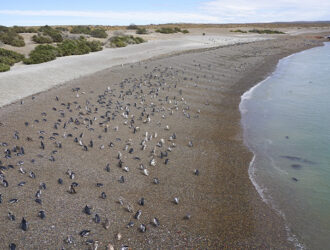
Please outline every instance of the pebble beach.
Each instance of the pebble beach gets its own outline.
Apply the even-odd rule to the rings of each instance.
[[[267,77],[274,69],[279,59],[299,51],[322,45],[323,40],[311,35],[301,34],[296,36],[285,36],[275,39],[241,43],[171,55],[116,66],[72,80],[42,92],[28,96],[0,108],[0,202],[0,243],[2,250],[14,243],[18,249],[232,249],[291,249],[295,246],[289,240],[282,218],[262,201],[248,176],[248,168],[253,155],[243,144],[239,110],[240,96],[254,85]]]

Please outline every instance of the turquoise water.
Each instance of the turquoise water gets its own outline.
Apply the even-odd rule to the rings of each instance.
[[[285,219],[287,225],[288,237],[296,244],[297,248],[314,249],[330,249],[330,43],[326,43],[323,47],[314,48],[291,56],[281,60],[275,71],[271,76],[243,95],[240,106],[245,142],[253,152],[255,156],[249,170],[250,177],[263,199],[281,214]]]

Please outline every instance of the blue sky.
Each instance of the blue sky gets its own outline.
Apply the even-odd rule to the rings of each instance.
[[[48,25],[83,24],[126,25],[131,23],[142,24],[154,24],[176,22],[203,23],[237,23],[260,22],[291,21],[321,21],[330,20],[330,0],[215,0],[176,0],[156,1],[148,0],[142,1],[124,0],[120,1],[104,0],[65,0],[55,0],[51,1],[43,0],[22,0],[10,1],[0,0],[0,25]]]

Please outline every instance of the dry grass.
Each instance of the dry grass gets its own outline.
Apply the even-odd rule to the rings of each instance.
[[[193,28],[242,28],[247,27],[252,28],[250,27],[262,28],[260,27],[267,28],[289,28],[296,27],[300,28],[323,27],[330,27],[330,22],[293,22],[285,23],[287,22],[273,23],[248,23],[226,24],[203,24],[181,23],[158,24],[140,25],[137,26],[148,29],[158,29],[164,27],[178,27],[182,29]],[[89,27],[96,28],[103,28],[109,31],[113,31],[127,29],[128,26],[122,26],[100,25],[89,25]],[[69,25],[61,25],[59,26],[53,26],[54,28],[59,27],[63,27],[67,28],[71,30],[73,26]],[[42,26],[27,26],[30,27],[38,28]]]

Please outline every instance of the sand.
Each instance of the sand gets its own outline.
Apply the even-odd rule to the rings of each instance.
[[[242,94],[272,71],[280,58],[301,50],[321,45],[321,41],[308,36],[298,36],[234,45],[171,56],[118,66],[76,79],[45,92],[23,99],[23,104],[17,102],[0,109],[0,139],[10,145],[0,146],[2,166],[14,165],[14,169],[2,170],[9,183],[7,188],[0,186],[3,201],[0,205],[1,244],[5,247],[12,242],[22,249],[90,249],[85,240],[97,241],[102,250],[110,243],[117,249],[125,245],[135,249],[218,249],[222,248],[239,249],[255,248],[262,249],[293,249],[293,243],[289,241],[282,218],[261,201],[248,176],[248,168],[252,155],[243,144],[238,106]],[[4,159],[5,148],[12,149],[15,145],[24,147],[25,155]],[[110,228],[106,229],[92,220],[95,213],[99,214],[103,223],[106,217],[110,220]],[[46,183],[47,189],[41,192],[42,205],[35,202],[35,195],[41,182]],[[34,180],[19,172],[18,161],[24,161],[22,168],[28,172],[32,171],[37,175]],[[153,136],[156,131],[158,136],[147,142],[147,148],[143,151],[140,144],[146,133]],[[18,227],[23,215],[27,220],[30,228],[25,232]],[[76,195],[68,193],[69,186],[74,180],[79,184]],[[83,214],[84,205],[92,206],[92,215]],[[160,226],[156,227],[149,223],[155,216],[160,220]],[[75,172],[76,178],[71,180],[65,172],[69,169]],[[139,208],[143,211],[140,220],[132,218]],[[123,167],[118,167],[118,150],[122,153]],[[39,210],[44,210],[46,214],[44,221],[37,217]],[[16,221],[9,221],[7,216],[9,210],[16,216]],[[141,223],[147,225],[147,232],[141,233],[138,229]],[[64,243],[68,235],[74,237],[74,244]],[[141,163],[150,171],[146,177],[140,168]],[[91,230],[90,235],[83,237],[78,235],[83,230]],[[74,141],[75,136],[87,147],[88,151]],[[137,202],[142,197],[146,198],[145,206],[140,206]],[[70,117],[80,120],[77,124],[69,123]],[[155,146],[162,137],[166,145]],[[12,204],[7,202],[13,198],[18,198],[19,202]],[[127,203],[132,206],[133,213],[126,211]],[[129,109],[129,118],[124,118],[122,113]],[[135,222],[132,228],[125,228],[129,221]],[[108,122],[105,116],[107,109],[111,107]],[[149,161],[154,158],[157,166],[150,166]],[[107,199],[101,199],[100,194],[104,191],[107,195]],[[27,181],[23,187],[16,186],[20,181]],[[120,196],[124,201],[124,207],[117,202]],[[177,205],[173,203],[174,196],[181,200]],[[19,140],[13,138],[15,131],[19,132]],[[125,177],[125,183],[119,183],[120,175]],[[57,184],[58,178],[63,178],[64,185]],[[160,184],[154,184],[152,178],[159,178]],[[105,171],[106,163],[110,163],[110,172]],[[44,141],[45,149],[40,149],[40,141]],[[168,156],[160,158],[160,152],[166,152]],[[119,231],[123,238],[119,241],[116,236]],[[135,126],[141,127],[136,133],[132,132]],[[194,174],[195,168],[200,171],[199,177]],[[189,221],[183,218],[188,214],[192,215]],[[126,152],[127,139],[132,139]],[[61,142],[62,148],[56,147],[55,142]],[[144,123],[149,113],[150,122]],[[156,147],[156,156],[150,151]],[[177,139],[170,140],[174,132]],[[129,172],[123,171],[125,166],[129,168]],[[96,183],[102,183],[103,187],[97,187]],[[94,147],[88,146],[91,139]],[[132,155],[127,151],[134,148]],[[108,146],[110,142],[114,143],[113,147]],[[52,155],[56,161],[49,160]],[[108,131],[103,130],[108,124]],[[135,122],[130,126],[132,118]]]
[[[220,46],[238,43],[269,39],[263,36],[252,36],[242,37],[223,35],[218,36],[214,35],[205,36],[199,35],[187,35],[169,39],[153,40],[143,44],[137,45],[133,45],[123,48],[106,48],[102,51],[85,55],[62,57],[50,62],[34,65],[17,64],[10,69],[12,70],[0,74],[0,106],[6,105],[19,99],[45,90],[73,79],[88,75],[113,66],[145,60],[157,56],[166,55],[189,50]]]

